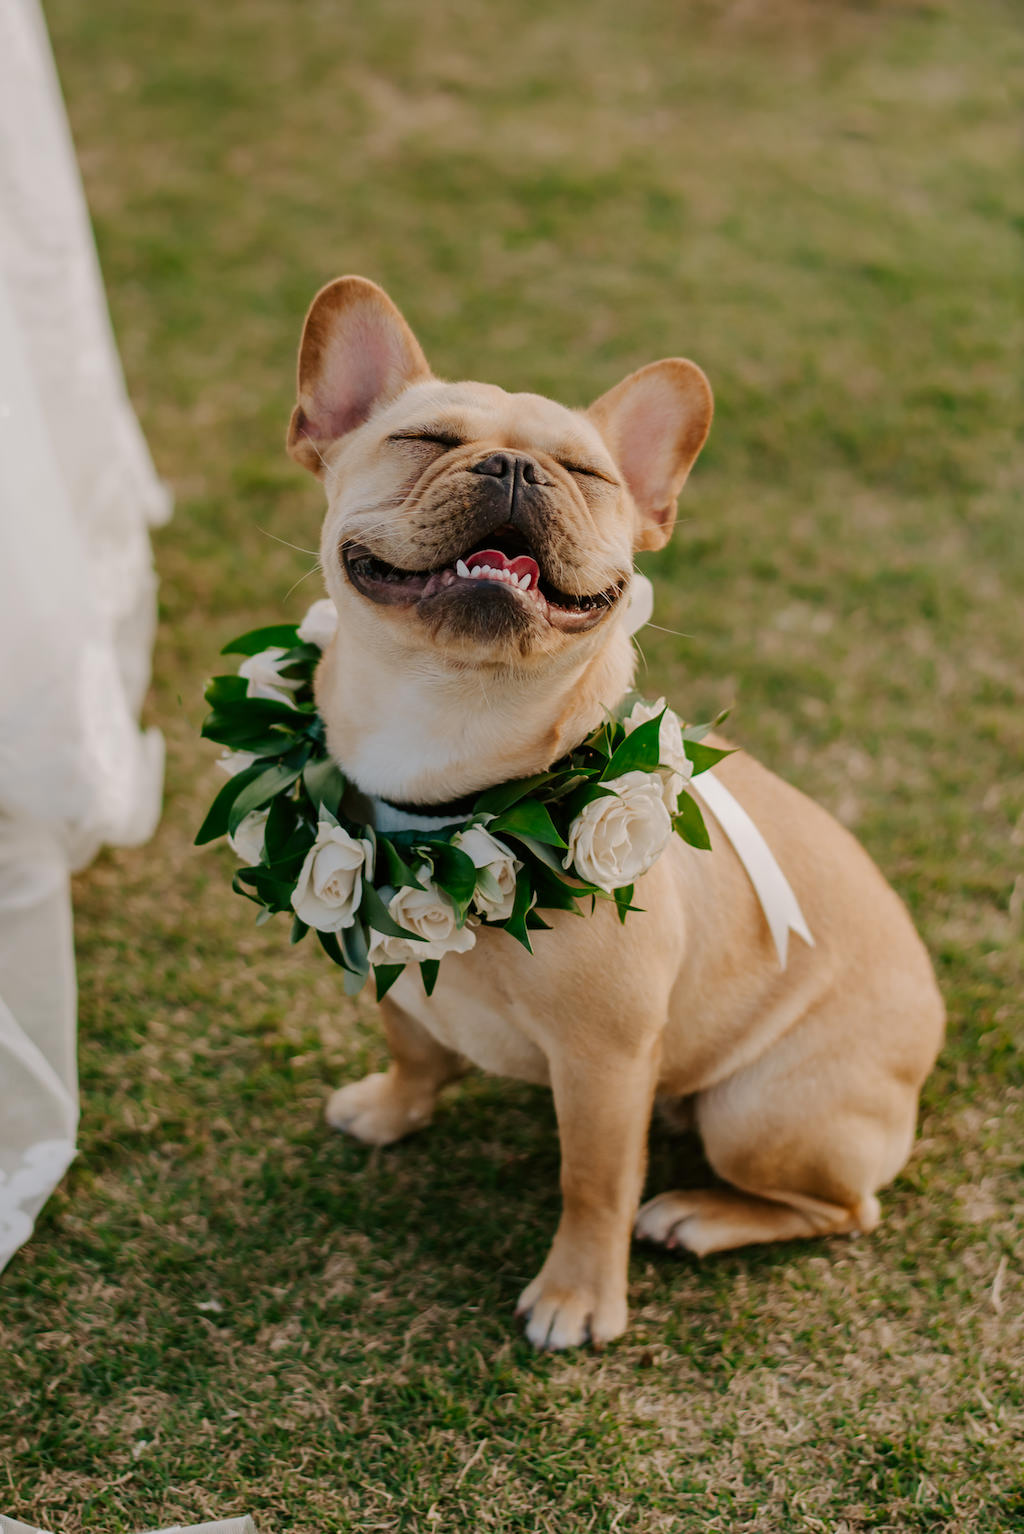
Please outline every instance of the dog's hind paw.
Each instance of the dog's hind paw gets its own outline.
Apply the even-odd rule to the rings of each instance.
[[[328,1124],[367,1144],[386,1145],[428,1125],[431,1119],[434,1105],[434,1095],[411,1094],[399,1086],[391,1073],[376,1073],[336,1090],[328,1101],[325,1112]]]
[[[642,1205],[633,1228],[635,1237],[699,1256],[747,1245],[834,1234],[847,1234],[857,1229],[872,1229],[878,1218],[878,1202],[872,1197],[864,1198],[854,1211],[807,1198],[804,1209],[727,1189],[665,1192]]]

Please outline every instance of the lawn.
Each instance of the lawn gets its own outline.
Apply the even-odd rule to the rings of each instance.
[[[730,3],[350,0],[48,0],[47,7],[132,396],[178,511],[157,541],[163,616],[148,714],[169,741],[166,817],[150,847],[106,854],[76,882],[83,1114],[80,1158],[0,1283],[0,1510],[51,1530],[113,1534],[252,1511],[263,1534],[730,1531],[1003,1531],[1024,1527],[1024,1072],[1020,1053],[1024,886],[1021,463],[1013,458],[1020,350],[1020,10],[993,0]],[[874,1234],[683,1261],[637,1249],[631,1269],[632,1330],[602,1354],[532,1355],[511,1315],[517,1292],[540,1264],[557,1215],[557,1140],[547,1094],[478,1076],[451,1093],[430,1132],[376,1153],[327,1131],[320,1113],[329,1088],[382,1062],[371,1002],[347,1002],[331,965],[229,893],[230,854],[191,845],[216,779],[200,729],[203,683],[223,642],[243,629],[300,613],[315,596],[320,490],[283,453],[301,316],[316,286],[342,270],[374,276],[398,299],[437,370],[586,403],[634,366],[669,352],[698,359],[716,388],[717,418],[668,552],[645,563],[658,589],[643,686],[695,719],[731,703],[733,736],[851,825],[911,907],[937,963],[950,1011],[949,1042],[924,1094],[919,1144]],[[698,1150],[654,1130],[651,1187],[678,1185]]]

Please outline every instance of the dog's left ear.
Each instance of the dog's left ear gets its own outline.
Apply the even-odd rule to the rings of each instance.
[[[656,550],[666,545],[675,524],[678,496],[708,433],[713,413],[713,395],[707,379],[699,366],[685,359],[673,358],[653,363],[634,372],[592,404],[586,413],[602,434],[625,479],[637,507],[638,521],[634,542],[636,550]]]
[[[321,478],[325,468],[325,453],[332,444],[364,422],[377,405],[392,399],[412,382],[432,376],[424,354],[403,316],[383,290],[370,280],[355,275],[336,279],[318,292],[306,317],[300,348],[298,368],[298,402],[292,414],[287,441],[290,456]]]

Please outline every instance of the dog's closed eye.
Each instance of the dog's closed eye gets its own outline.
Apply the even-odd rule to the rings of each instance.
[[[394,433],[387,438],[390,442],[424,443],[438,446],[448,450],[464,445],[464,439],[454,433],[442,430],[426,430],[411,429]]]
[[[612,485],[618,485],[618,481],[606,472],[591,465],[584,465],[559,459],[560,466],[574,476],[599,479]]]

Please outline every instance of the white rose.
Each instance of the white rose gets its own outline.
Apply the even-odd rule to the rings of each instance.
[[[258,759],[255,754],[244,751],[229,751],[222,753],[217,759],[216,766],[228,776],[232,777],[252,766]]]
[[[516,891],[516,875],[522,865],[508,847],[480,826],[473,826],[453,837],[452,844],[471,858],[478,871],[478,884],[473,901],[475,909],[491,921],[506,921],[512,914]]]
[[[426,940],[422,942],[371,930],[369,949],[370,964],[401,964],[439,959],[449,952],[466,952],[474,946],[477,935],[468,921],[462,928],[458,927],[455,909],[449,897],[428,879],[429,869],[423,865],[415,875],[424,887],[421,891],[408,886],[398,890],[388,903],[389,913],[397,924]]]
[[[573,866],[580,878],[609,892],[632,883],[652,866],[664,849],[672,833],[672,823],[663,798],[663,785],[659,774],[635,770],[605,784],[613,794],[590,801],[570,826],[568,853],[562,863],[567,868]]]
[[[326,821],[319,821],[316,840],[305,858],[291,902],[296,914],[309,926],[319,931],[335,932],[352,926],[362,897],[362,877],[372,875],[374,853],[369,840],[354,838],[341,827]]]
[[[238,674],[247,680],[246,697],[273,701],[294,707],[293,692],[302,685],[300,680],[281,676],[282,662],[287,652],[279,647],[271,647],[245,659],[238,668]]]
[[[676,812],[678,798],[693,776],[693,764],[686,755],[681,733],[681,724],[677,715],[670,709],[665,709],[659,731],[659,751],[661,767],[666,770],[662,772],[664,800],[670,815]],[[660,698],[652,705],[637,702],[623,722],[627,736],[640,725],[656,718],[665,706],[665,698]]]
[[[317,601],[310,607],[298,628],[298,637],[300,641],[313,644],[322,650],[326,649],[335,636],[338,620],[336,608],[332,599],[326,598]]]
[[[243,863],[249,867],[255,867],[262,859],[265,846],[265,829],[270,809],[253,810],[245,816],[233,834],[229,832],[228,839],[229,845]]]

